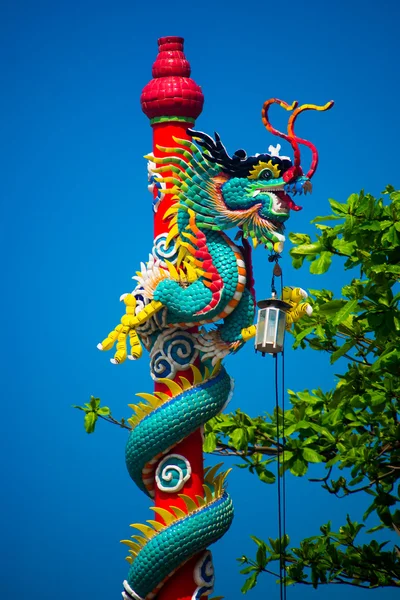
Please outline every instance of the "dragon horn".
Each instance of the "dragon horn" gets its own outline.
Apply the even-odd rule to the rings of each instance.
[[[333,101],[330,101],[325,104],[326,105],[320,106],[312,104],[305,104],[297,108],[290,117],[288,124],[288,129],[289,137],[293,139],[298,143],[302,144],[310,148],[312,152],[312,162],[309,170],[305,177],[311,178],[315,172],[318,164],[318,153],[316,147],[310,142],[306,140],[300,138],[295,135],[294,130],[294,125],[297,118],[300,113],[309,110],[325,111],[330,109],[334,103]]]
[[[274,135],[276,135],[284,139],[290,143],[294,151],[294,166],[299,168],[300,164],[300,151],[298,145],[297,140],[295,136],[288,135],[281,132],[273,127],[270,123],[268,119],[268,113],[269,107],[273,104],[278,104],[282,107],[289,111],[290,111],[296,108],[298,103],[295,101],[290,105],[284,101],[276,98],[273,98],[266,101],[263,106],[262,111],[262,119],[263,123],[268,131]]]

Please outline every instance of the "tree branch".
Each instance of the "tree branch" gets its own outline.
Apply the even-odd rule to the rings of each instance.
[[[125,420],[124,422],[114,419],[111,415],[105,416],[98,414],[97,416],[107,422],[117,425],[122,428],[132,431],[132,428],[129,426],[125,424]]]
[[[279,449],[272,448],[265,446],[260,446],[256,445],[247,447],[249,448],[245,451],[243,450],[236,450],[230,446],[221,442],[218,445],[214,452],[210,453],[212,454],[228,456],[234,456],[243,457],[254,454],[259,453],[268,456],[275,456],[279,454],[283,451],[283,448],[279,450]]]

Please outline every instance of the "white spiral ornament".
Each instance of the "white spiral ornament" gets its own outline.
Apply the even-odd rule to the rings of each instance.
[[[161,378],[168,378],[173,379],[178,371],[184,370],[188,370],[198,356],[200,351],[195,347],[195,340],[191,333],[181,329],[177,328],[165,332],[159,335],[150,352],[150,369],[151,377],[156,381]]]
[[[197,586],[198,586],[193,595],[191,600],[200,600],[201,597],[209,595],[213,591],[215,579],[214,573],[214,569],[211,552],[207,550],[196,564],[194,571],[194,580]]]
[[[185,483],[191,476],[191,467],[189,461],[184,456],[177,454],[170,454],[161,460],[156,470],[155,478],[158,489],[167,492],[176,492],[181,490]]]
[[[163,233],[157,236],[154,240],[153,244],[152,253],[154,257],[163,267],[167,267],[165,260],[173,264],[177,262],[178,255],[178,251],[175,245],[174,240],[171,240],[167,248],[166,244],[167,234]]]

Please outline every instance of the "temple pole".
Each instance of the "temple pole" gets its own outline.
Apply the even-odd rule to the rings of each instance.
[[[153,133],[153,155],[165,157],[169,155],[164,151],[160,152],[159,147],[170,148],[179,146],[173,138],[178,138],[187,140],[191,138],[186,132],[188,128],[193,127],[195,120],[201,113],[204,99],[201,89],[190,77],[191,69],[183,51],[183,37],[168,36],[158,39],[159,52],[152,69],[153,79],[144,87],[141,97],[142,110],[150,120]],[[194,499],[196,495],[203,496],[204,492],[202,485],[204,481],[203,466],[202,433],[199,429],[172,449],[171,453],[185,457],[191,466],[191,476],[180,490],[179,494],[184,494]],[[194,577],[195,568],[201,553],[184,564],[163,586],[157,596],[157,600],[191,600],[197,587]],[[173,202],[171,193],[164,195],[161,188],[155,185],[154,190],[154,238],[168,232],[168,223],[162,218]],[[155,480],[155,506],[168,509],[173,505],[185,510],[185,505],[176,492],[162,491]],[[155,390],[171,395],[169,389],[164,385],[156,381]],[[179,380],[179,376],[183,375],[190,380],[190,370],[176,373],[174,380]],[[173,187],[169,182],[166,187]],[[163,520],[157,516],[157,520]]]

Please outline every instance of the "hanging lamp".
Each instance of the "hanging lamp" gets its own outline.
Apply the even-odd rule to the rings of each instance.
[[[286,328],[286,313],[290,310],[291,306],[287,303],[277,298],[275,292],[272,292],[271,298],[259,301],[257,305],[259,308],[257,322],[255,342],[255,350],[262,353],[263,357],[266,354],[277,354],[283,351],[285,330]]]

